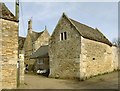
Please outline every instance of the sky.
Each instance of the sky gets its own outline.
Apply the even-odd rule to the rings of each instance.
[[[25,37],[27,34],[28,25],[28,21],[32,16],[33,26],[33,30],[37,32],[40,32],[44,30],[45,26],[47,26],[47,28],[50,34],[53,32],[63,12],[65,12],[68,17],[73,19],[79,22],[89,26],[93,28],[98,28],[111,42],[116,38],[118,37],[118,3],[116,2],[36,2],[32,1],[34,2],[20,2],[20,16],[19,21],[20,19],[19,25],[20,23],[19,30],[19,35]],[[5,4],[10,10],[14,15],[15,13],[15,3],[13,2],[6,2]]]

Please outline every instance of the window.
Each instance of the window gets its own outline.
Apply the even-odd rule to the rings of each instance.
[[[64,32],[64,37],[65,41],[67,38],[67,34],[68,33]]]
[[[63,33],[61,33],[60,36],[60,40],[63,40]]]
[[[64,32],[60,34],[60,40],[67,40],[67,32]]]
[[[41,58],[39,61],[38,59],[38,64],[43,64],[43,60]]]

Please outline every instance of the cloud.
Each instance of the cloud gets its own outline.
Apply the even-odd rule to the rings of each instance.
[[[20,12],[20,14],[23,13],[23,16],[20,15],[20,19],[22,16],[24,20],[24,24],[26,33],[27,33],[27,22],[30,17],[33,17],[33,28],[36,30],[42,30],[42,29],[46,24],[48,27],[48,29],[50,33],[54,31],[53,30],[57,23],[63,12],[67,12],[66,13],[68,16],[69,17],[87,25],[94,27],[94,28],[97,27],[111,40],[118,35],[117,27],[118,27],[117,23],[118,19],[118,9],[117,11],[118,6],[117,3],[109,2],[103,3],[102,1],[101,3],[95,2],[97,3],[89,2],[86,3],[82,2],[60,2],[38,2],[20,2],[20,7],[22,7],[22,12]],[[21,27],[23,27],[21,23],[20,26]],[[23,31],[22,29],[21,31]],[[21,34],[22,36],[22,33]]]

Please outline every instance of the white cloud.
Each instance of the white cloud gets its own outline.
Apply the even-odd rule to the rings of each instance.
[[[117,36],[118,34],[117,29],[118,31],[117,26],[118,26],[117,23],[118,18],[117,17],[117,3],[82,3],[84,2],[78,3],[79,2],[73,3],[68,2],[66,3],[60,3],[56,2],[48,3],[50,2],[45,3],[41,2],[37,3],[38,2],[34,2],[30,3],[29,2],[25,3],[22,3],[23,12],[24,24],[25,28],[23,32],[23,29],[21,33],[22,35],[25,30],[27,34],[27,22],[30,17],[33,17],[34,22],[34,26],[36,29],[41,26],[43,27],[45,25],[49,25],[48,30],[53,31],[53,29],[56,25],[57,21],[60,17],[62,13],[62,12],[66,12],[67,16],[87,25],[89,25],[93,27],[98,27],[108,38],[112,40],[112,38]],[[24,26],[20,25],[21,29]],[[20,17],[21,19],[21,16]]]

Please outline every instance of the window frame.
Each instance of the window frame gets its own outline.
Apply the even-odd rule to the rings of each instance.
[[[67,40],[67,32],[64,32],[64,40]]]
[[[42,59],[38,59],[37,64],[41,64],[40,65],[44,64],[44,60]]]
[[[67,40],[67,32],[65,31],[66,32],[61,32],[60,35],[60,41],[65,40]]]

